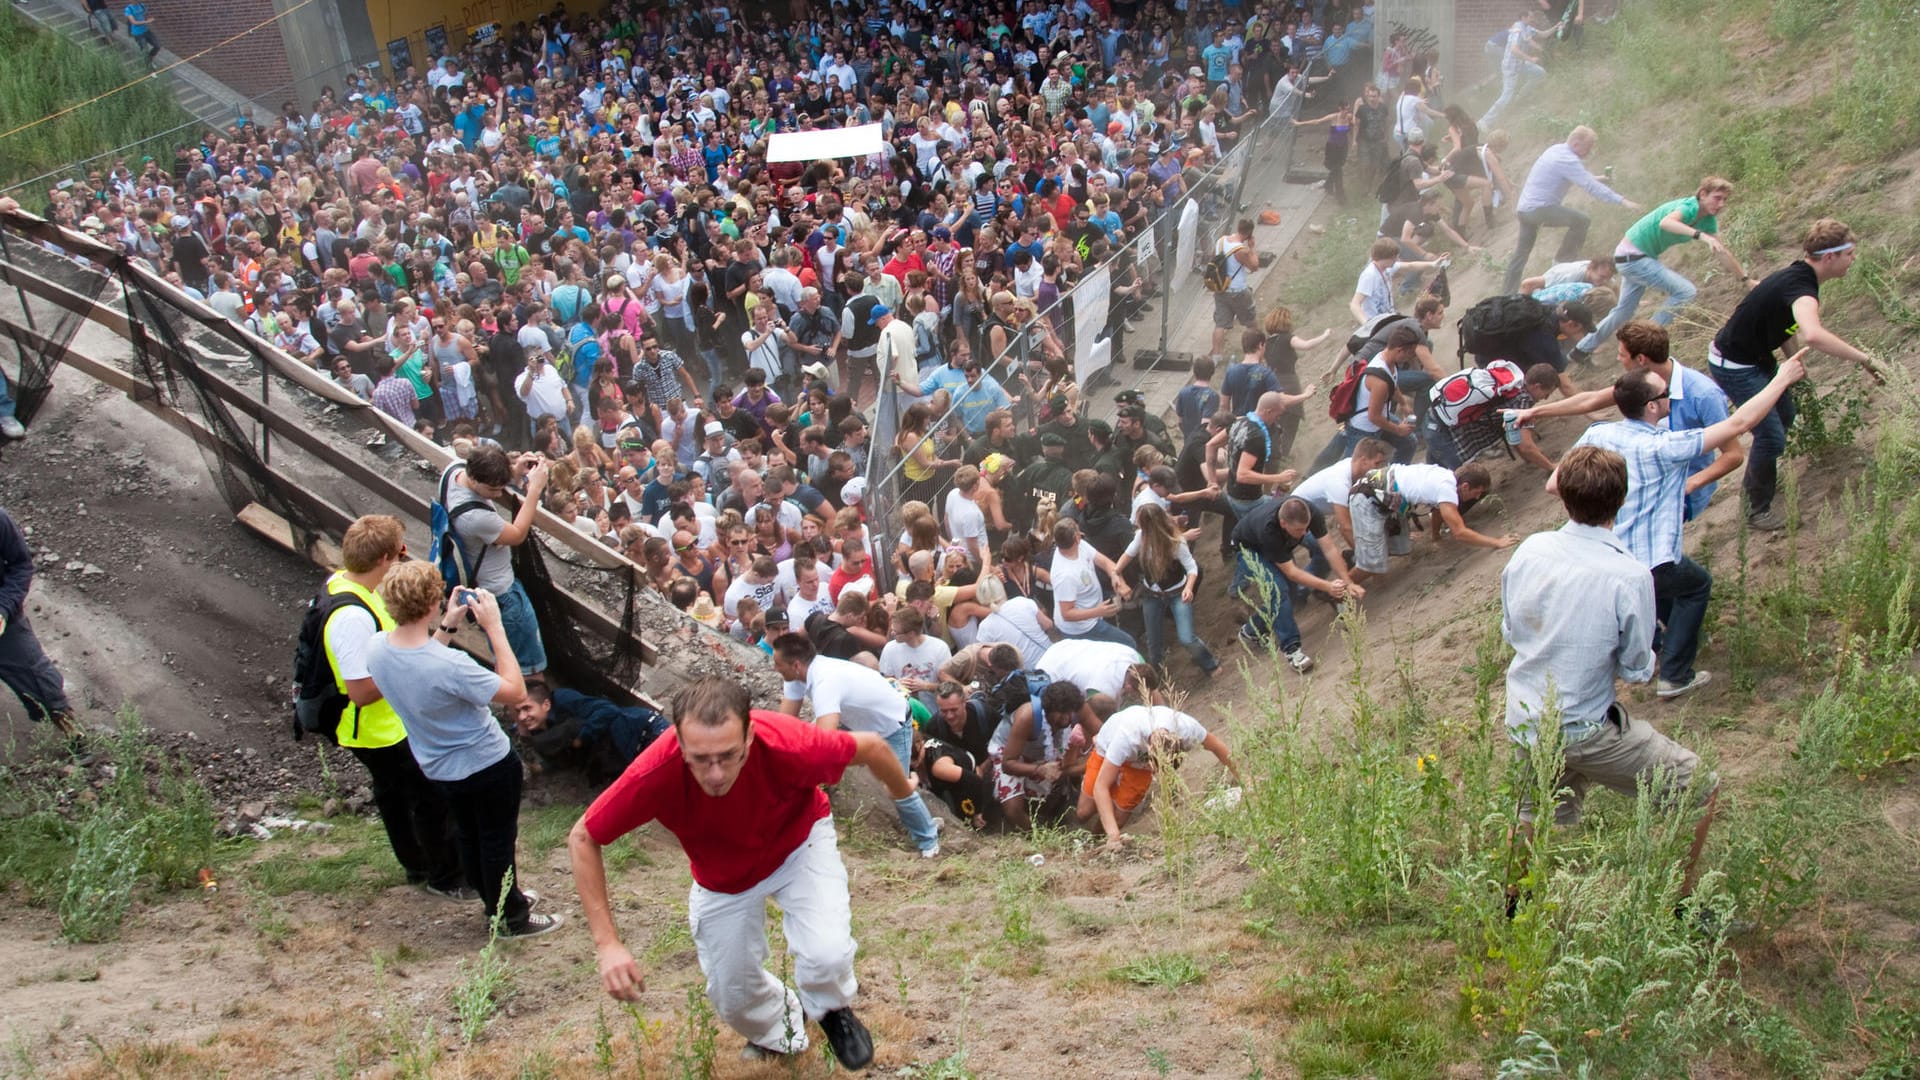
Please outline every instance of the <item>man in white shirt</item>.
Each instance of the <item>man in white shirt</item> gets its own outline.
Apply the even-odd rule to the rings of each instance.
[[[875,733],[884,739],[911,777],[912,726],[906,698],[881,673],[857,663],[817,656],[812,641],[803,633],[786,633],[774,641],[774,668],[784,681],[780,712],[797,717],[803,700],[812,704],[815,723],[823,729]],[[917,791],[895,801],[896,810],[924,858],[933,858],[939,853],[938,826]]]
[[[1511,547],[1520,539],[1515,533],[1490,538],[1465,526],[1460,506],[1470,506],[1490,490],[1490,476],[1483,466],[1469,464],[1457,471],[1430,464],[1395,464],[1366,473],[1357,480],[1348,499],[1355,545],[1352,578],[1360,583],[1389,571],[1390,546],[1392,555],[1411,552],[1410,517],[1415,506],[1431,507],[1430,532],[1436,544],[1447,531],[1457,540],[1474,546],[1496,549]],[[1389,521],[1398,521],[1398,529],[1390,528]]]
[[[524,404],[530,423],[530,436],[543,417],[553,416],[565,427],[573,411],[573,402],[570,389],[549,361],[549,353],[541,350],[529,352],[526,367],[515,383],[515,393]]]
[[[1226,744],[1192,716],[1164,705],[1138,705],[1119,710],[1106,720],[1092,742],[1076,811],[1077,819],[1086,823],[1097,813],[1109,847],[1119,847],[1125,839],[1122,831],[1149,791],[1161,762],[1177,767],[1182,757],[1196,747],[1208,749],[1238,784],[1240,777]]]
[[[1310,503],[1339,527],[1345,547],[1353,547],[1352,519],[1348,501],[1352,486],[1360,477],[1387,464],[1391,458],[1392,448],[1379,439],[1368,436],[1361,439],[1356,445],[1351,456],[1314,473],[1295,487],[1290,494]]]
[[[1116,572],[1112,561],[1088,544],[1082,542],[1078,524],[1071,519],[1062,519],[1054,527],[1055,553],[1049,570],[1055,596],[1053,618],[1058,630],[1068,637],[1116,643],[1131,649],[1138,646],[1130,634],[1106,620],[1120,611],[1120,604],[1132,591]],[[1112,601],[1105,600],[1099,573],[1105,573],[1113,583],[1117,598]]]
[[[802,566],[795,566],[793,570],[794,594],[787,607],[789,626],[797,630],[804,628],[808,617],[816,613],[832,614],[835,606],[821,578],[820,568],[816,562]]]
[[[926,618],[918,608],[908,605],[895,609],[890,618],[891,639],[882,649],[879,659],[879,669],[882,675],[895,680],[902,690],[916,697],[930,709],[936,707],[934,692],[938,684],[940,668],[953,658],[951,650],[943,640],[927,635]]]
[[[1040,660],[1053,643],[1050,635],[1052,622],[1034,600],[1027,597],[1014,597],[1007,600],[979,622],[978,641],[982,643],[1007,642],[1020,652],[1023,664],[1029,667],[1038,666]]]
[[[962,465],[955,473],[953,479],[954,486],[948,493],[945,504],[945,520],[947,535],[956,543],[965,547],[971,559],[985,570],[989,564],[990,558],[986,518],[975,500],[980,491],[982,481],[979,469],[972,465]]]
[[[1238,222],[1234,233],[1223,236],[1215,243],[1214,256],[1226,256],[1226,289],[1213,294],[1214,310],[1211,356],[1221,357],[1228,332],[1236,322],[1250,329],[1257,326],[1250,275],[1260,264],[1259,255],[1254,245],[1254,222],[1252,218],[1242,218]]]
[[[1127,681],[1136,666],[1144,666],[1144,657],[1133,647],[1110,642],[1082,640],[1068,638],[1050,646],[1034,665],[1056,681],[1071,683],[1089,695],[1103,694],[1118,701],[1125,696]]]

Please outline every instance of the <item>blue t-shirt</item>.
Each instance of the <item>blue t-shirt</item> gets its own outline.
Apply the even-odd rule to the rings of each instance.
[[[366,667],[376,686],[401,719],[413,754],[427,778],[444,782],[461,780],[495,764],[511,751],[511,742],[487,706],[501,685],[501,678],[465,654],[434,641],[413,649],[395,648],[384,631],[371,637],[366,651]]]
[[[1206,65],[1206,76],[1209,82],[1224,82],[1228,76],[1233,50],[1225,44],[1207,46],[1201,53]]]
[[[1199,431],[1204,420],[1218,411],[1221,395],[1209,386],[1190,384],[1178,393],[1174,404],[1183,439],[1190,439]]]
[[[148,8],[144,2],[129,3],[124,9],[124,14],[129,22],[129,33],[134,36],[143,36],[149,32],[148,26],[140,24],[148,19]]]
[[[1262,361],[1250,363],[1235,363],[1228,367],[1224,376],[1222,390],[1229,402],[1229,407],[1235,417],[1244,416],[1251,412],[1264,392],[1281,390],[1277,377]]]

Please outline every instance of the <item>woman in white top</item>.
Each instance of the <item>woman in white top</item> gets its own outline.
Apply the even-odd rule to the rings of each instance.
[[[1220,666],[1207,644],[1194,631],[1192,602],[1199,571],[1191,550],[1171,516],[1158,503],[1144,502],[1135,511],[1136,534],[1115,565],[1121,574],[1137,563],[1140,573],[1139,597],[1146,630],[1146,655],[1149,663],[1160,667],[1166,652],[1164,620],[1172,618],[1178,640],[1201,670],[1210,676]]]
[[[1426,88],[1421,77],[1415,76],[1408,79],[1396,104],[1396,119],[1393,133],[1396,144],[1403,153],[1407,150],[1412,132],[1425,131],[1425,119],[1440,121],[1445,119],[1444,114],[1428,105],[1424,99]]]

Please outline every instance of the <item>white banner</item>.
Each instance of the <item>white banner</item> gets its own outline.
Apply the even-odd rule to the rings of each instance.
[[[1177,226],[1174,264],[1170,279],[1169,293],[1179,293],[1192,271],[1196,242],[1198,213],[1197,200],[1187,200]]]
[[[1156,253],[1152,228],[1147,228],[1142,230],[1136,242],[1136,264],[1144,273],[1148,269]]]
[[[1111,339],[1100,339],[1092,348],[1084,359],[1076,358],[1075,367],[1075,382],[1083,387],[1091,376],[1109,366],[1111,362]]]
[[[886,144],[881,123],[823,130],[776,133],[769,138],[767,157],[768,163],[862,157],[884,149]]]
[[[1076,369],[1087,364],[1097,339],[1105,332],[1109,310],[1111,281],[1110,272],[1103,266],[1086,273],[1073,292],[1073,324]]]

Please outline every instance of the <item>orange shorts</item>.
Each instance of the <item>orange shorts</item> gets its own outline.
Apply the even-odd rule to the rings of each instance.
[[[1151,770],[1123,764],[1119,768],[1119,774],[1111,794],[1116,808],[1130,813],[1136,809],[1146,797],[1155,776]],[[1082,786],[1082,793],[1092,799],[1097,778],[1104,765],[1104,759],[1098,751],[1090,751]]]

